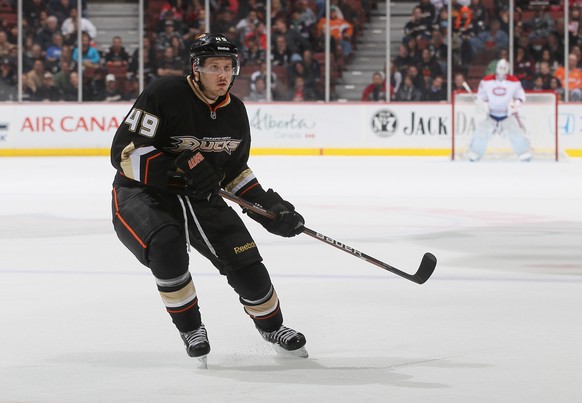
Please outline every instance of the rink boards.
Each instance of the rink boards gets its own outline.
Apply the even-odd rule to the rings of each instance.
[[[413,156],[447,156],[451,155],[452,107],[449,103],[301,103],[246,103],[253,138],[252,151],[253,155],[390,155]],[[113,135],[131,107],[131,103],[34,103],[18,104],[5,103],[0,110],[0,156],[37,155],[107,155]],[[558,133],[560,148],[572,157],[582,156],[582,109],[579,104],[564,104],[558,106]]]

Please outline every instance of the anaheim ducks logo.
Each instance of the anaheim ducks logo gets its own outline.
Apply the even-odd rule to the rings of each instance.
[[[230,155],[237,149],[241,142],[241,140],[226,138],[208,138],[200,139],[190,136],[171,136],[172,145],[166,149],[170,151],[179,152],[187,150],[199,150],[203,152],[225,152]]]

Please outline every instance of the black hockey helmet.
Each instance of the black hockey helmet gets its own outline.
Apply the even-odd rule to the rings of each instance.
[[[204,59],[211,57],[227,57],[231,59],[233,64],[233,75],[238,75],[240,70],[240,66],[238,54],[238,50],[223,34],[216,34],[204,33],[195,40],[191,46],[190,51],[190,58],[191,64],[195,63],[200,66],[203,64]]]

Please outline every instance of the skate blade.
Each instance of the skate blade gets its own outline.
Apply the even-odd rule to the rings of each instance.
[[[310,357],[305,347],[302,347],[298,349],[290,351],[285,349],[280,346],[276,344],[273,345],[273,346],[279,358],[306,358]]]
[[[199,369],[208,369],[207,359],[207,355],[203,355],[205,356],[196,357],[197,360],[199,365]]]

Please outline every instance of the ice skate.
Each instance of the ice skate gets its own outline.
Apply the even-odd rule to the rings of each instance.
[[[531,161],[532,157],[532,153],[528,151],[528,152],[523,153],[518,156],[519,160],[523,162],[527,162]]]
[[[184,342],[187,354],[191,357],[197,358],[200,362],[201,366],[205,369],[207,369],[207,356],[210,351],[210,347],[205,327],[202,323],[199,328],[195,330],[185,333],[180,333],[181,338]]]
[[[474,162],[478,161],[480,158],[479,154],[473,151],[469,151],[467,155],[469,161]]]
[[[305,346],[306,342],[304,335],[292,329],[282,326],[279,329],[271,332],[267,332],[257,328],[264,340],[273,344],[274,347],[278,354],[283,357],[287,357],[308,358],[308,353],[304,346]]]

